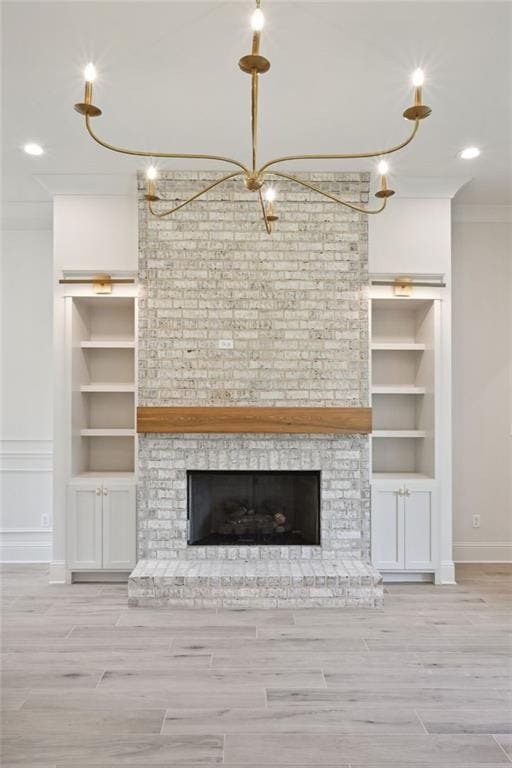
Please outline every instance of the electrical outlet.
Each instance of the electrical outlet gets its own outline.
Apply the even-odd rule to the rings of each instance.
[[[221,349],[233,349],[234,345],[233,339],[220,339],[218,342],[218,348]]]
[[[481,521],[480,514],[474,514],[472,517],[472,527],[475,528],[480,528]]]
[[[41,527],[45,527],[43,528],[49,527],[49,515],[47,514],[42,514],[41,517]]]

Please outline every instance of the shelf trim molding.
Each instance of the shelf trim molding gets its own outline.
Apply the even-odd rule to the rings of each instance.
[[[252,434],[277,433],[369,434],[372,429],[372,409],[365,407],[238,407],[234,406],[226,407],[167,407],[139,406],[137,410],[137,433],[248,433]]]
[[[377,438],[392,438],[417,439],[426,437],[426,432],[423,430],[398,430],[375,430],[372,435],[372,437]]]
[[[131,437],[135,435],[135,430],[132,428],[85,428],[80,430],[80,435],[83,437]]]
[[[390,341],[388,342],[371,342],[371,351],[424,351],[426,348],[426,344],[415,342],[399,342]]]
[[[426,394],[426,387],[422,386],[408,385],[398,385],[394,386],[390,385],[373,385],[371,390],[373,395],[422,395]]]

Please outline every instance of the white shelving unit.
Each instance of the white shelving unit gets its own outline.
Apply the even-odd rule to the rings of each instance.
[[[84,295],[83,291],[78,295],[66,296],[66,366],[69,385],[69,474],[67,492],[66,538],[67,568],[70,579],[75,573],[97,571],[130,571],[135,564],[135,554],[136,388],[136,295]]]
[[[372,397],[373,414],[372,467],[373,473],[413,473],[434,479],[435,429],[435,391],[437,307],[435,300],[398,299],[376,298],[371,301]]]
[[[80,296],[70,298],[72,411],[71,418],[72,439],[71,454],[71,477],[90,472],[105,471],[113,473],[135,471],[135,299],[131,297],[97,296]]]
[[[371,303],[371,393],[373,413],[372,454],[372,555],[374,564],[387,576],[430,578],[437,572],[439,564],[438,441],[439,420],[440,316],[440,302],[439,298],[410,298],[396,297],[389,293],[375,291]]]

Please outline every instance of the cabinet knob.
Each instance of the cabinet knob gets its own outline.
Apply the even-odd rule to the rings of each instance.
[[[106,495],[104,496],[108,495],[108,491],[107,489],[103,489],[103,495]]]
[[[96,490],[96,494],[97,496],[101,495],[101,488],[97,488]]]
[[[405,493],[403,488],[401,488],[394,492],[398,495],[401,496],[405,495],[403,494]]]
[[[406,496],[410,496],[411,494],[410,489],[406,488],[405,490],[405,494]]]

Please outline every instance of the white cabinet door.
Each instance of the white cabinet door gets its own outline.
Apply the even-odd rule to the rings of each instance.
[[[403,521],[404,517],[403,506],[404,496],[398,492],[403,489],[381,488],[373,486],[372,491],[372,560],[376,568],[384,570],[404,569],[404,538]]]
[[[89,485],[82,486],[71,486],[68,490],[68,518],[67,522],[68,558],[68,568],[73,569],[96,569],[102,567],[102,489]]]
[[[405,567],[410,570],[428,569],[434,567],[434,535],[435,531],[434,518],[434,512],[435,506],[433,497],[434,493],[433,489],[417,489],[405,487],[404,522]]]
[[[118,483],[104,483],[103,491],[103,569],[131,570],[136,565],[136,513],[135,486]]]

